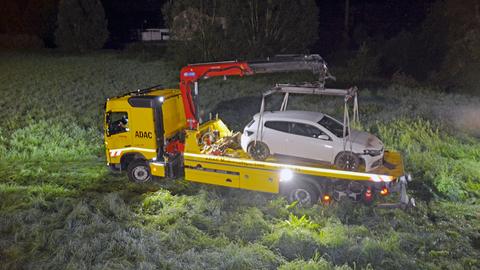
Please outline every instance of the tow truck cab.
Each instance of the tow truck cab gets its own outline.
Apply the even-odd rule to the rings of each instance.
[[[181,95],[179,90],[175,89],[163,89],[159,87],[151,88],[128,93],[124,95],[115,97],[107,100],[105,107],[104,131],[107,162],[109,166],[112,170],[122,171],[128,169],[132,162],[144,162],[146,166],[144,169],[148,169],[148,161],[154,160],[165,161],[165,146],[168,142],[180,139],[186,127],[185,114]],[[141,169],[136,173],[142,174]],[[146,178],[145,181],[150,180]]]

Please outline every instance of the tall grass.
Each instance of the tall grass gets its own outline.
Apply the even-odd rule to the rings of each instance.
[[[299,208],[274,195],[164,180],[144,185],[129,183],[125,175],[111,175],[105,167],[102,136],[103,103],[107,97],[160,83],[175,87],[178,73],[163,61],[108,52],[80,56],[59,54],[49,51],[40,53],[0,53],[0,180],[0,269],[106,269],[114,268],[167,269],[461,269],[480,268],[480,209],[478,205],[479,190],[480,144],[475,130],[478,98],[458,95],[436,93],[428,90],[397,85],[360,91],[362,127],[378,135],[389,148],[401,151],[405,157],[406,169],[414,174],[415,181],[408,187],[417,198],[418,208],[409,211],[377,209],[348,202],[335,203],[328,207]],[[205,81],[201,85],[201,101],[205,114],[219,112],[230,127],[240,130],[258,110],[260,93],[276,82],[304,81],[310,79],[307,75],[289,74],[285,75]],[[343,105],[341,99],[292,97],[290,108],[322,111],[341,118]],[[272,109],[279,104],[280,98],[268,100]],[[426,189],[429,196],[422,196]]]
[[[460,139],[447,133],[441,133],[440,128],[428,121],[419,119],[415,120],[399,119],[386,124],[380,124],[377,126],[380,136],[388,147],[401,151],[406,154],[407,167],[413,172],[418,181],[424,182],[435,189],[438,193],[454,200],[464,200],[468,198],[480,198],[480,144],[474,139],[470,137],[465,137]]]

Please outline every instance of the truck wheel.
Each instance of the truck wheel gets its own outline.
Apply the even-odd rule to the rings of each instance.
[[[248,148],[247,151],[250,156],[256,160],[263,161],[267,159],[269,157],[270,153],[268,146],[265,143],[258,141],[251,143]]]
[[[129,164],[127,169],[128,173],[128,176],[131,181],[137,183],[144,183],[149,181],[153,178],[152,177],[148,164],[143,160],[138,159],[133,161]]]
[[[355,154],[351,152],[347,151],[338,154],[335,160],[335,165],[337,168],[342,170],[357,171],[359,170],[360,162],[360,158]]]
[[[296,182],[298,183],[293,183],[291,187],[288,188],[286,193],[287,199],[290,203],[297,201],[299,205],[304,206],[311,206],[319,201],[319,193],[317,189],[312,185],[302,181]]]

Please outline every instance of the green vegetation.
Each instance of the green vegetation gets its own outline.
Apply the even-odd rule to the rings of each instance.
[[[105,165],[102,135],[102,107],[107,97],[160,83],[175,88],[177,84],[177,71],[162,61],[148,61],[144,58],[110,52],[78,56],[44,52],[40,53],[0,53],[0,118],[0,269],[40,268],[45,269],[141,268],[146,269],[213,269],[480,269],[480,154],[478,97],[437,93],[417,87],[395,84],[382,88],[361,89],[360,105],[363,127],[379,135],[389,148],[404,152],[407,170],[413,173],[415,181],[409,187],[419,207],[407,211],[372,208],[350,202],[335,203],[329,206],[317,205],[311,208],[299,208],[274,195],[193,184],[182,181],[159,181],[143,185],[129,183],[126,176],[110,174]],[[300,81],[307,79],[302,75],[265,76],[206,81],[202,85],[202,102],[205,112],[219,112],[231,128],[240,129],[258,109],[260,92],[275,82]],[[323,111],[337,116],[341,114],[342,101],[334,99],[315,99],[299,97],[291,99],[291,107]],[[270,101],[273,107],[281,102],[275,98]]]

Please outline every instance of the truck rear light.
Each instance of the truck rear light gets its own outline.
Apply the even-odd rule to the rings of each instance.
[[[372,187],[368,187],[365,193],[365,201],[369,202],[370,201],[373,199],[373,196],[371,188]]]
[[[330,195],[326,194],[322,197],[322,202],[325,204],[329,204],[331,200],[331,199]]]

